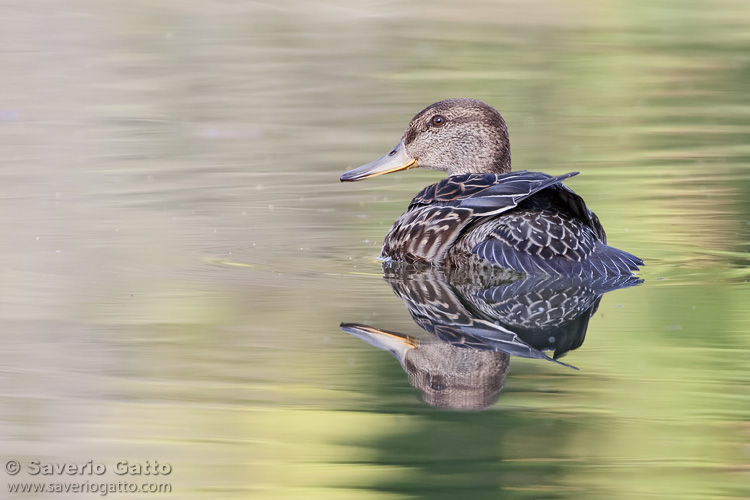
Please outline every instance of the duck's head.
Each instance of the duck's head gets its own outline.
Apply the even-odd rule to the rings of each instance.
[[[508,173],[511,169],[511,156],[508,132],[505,122],[499,112],[479,99],[457,98],[438,102],[424,109],[411,120],[401,140],[389,153],[374,161],[345,173],[341,176],[340,181],[355,181],[401,170],[418,167],[443,171],[451,175],[471,173]]]
[[[470,347],[453,345],[447,342],[434,339],[419,340],[401,333],[373,328],[366,325],[350,323],[341,323],[340,328],[374,346],[391,354],[399,361],[409,377],[409,383],[421,391],[423,400],[429,405],[444,408],[476,411],[486,409],[497,400],[505,382],[509,369],[510,355],[504,352],[475,349]]]

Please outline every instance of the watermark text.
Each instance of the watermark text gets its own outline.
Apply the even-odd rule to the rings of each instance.
[[[80,462],[56,462],[33,459],[26,461],[12,459],[5,461],[5,473],[20,482],[8,482],[8,493],[24,494],[56,493],[93,494],[105,497],[111,493],[172,493],[172,483],[159,481],[159,479],[167,479],[173,470],[171,464],[154,460],[119,460],[107,463],[91,460]],[[107,481],[106,474],[117,476]],[[22,479],[28,475],[26,482]]]

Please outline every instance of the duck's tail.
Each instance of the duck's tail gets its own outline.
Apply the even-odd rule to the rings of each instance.
[[[592,275],[600,277],[631,275],[640,269],[644,264],[641,259],[629,253],[602,243],[598,243],[592,253],[587,260],[593,271]]]

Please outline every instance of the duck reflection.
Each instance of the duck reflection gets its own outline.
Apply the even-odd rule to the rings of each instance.
[[[603,293],[641,283],[637,277],[625,277],[592,279],[565,277],[531,277],[523,279],[505,274],[473,274],[459,270],[450,274],[434,269],[417,271],[412,268],[391,267],[384,263],[385,278],[394,292],[406,305],[415,322],[432,336],[425,338],[418,338],[361,324],[341,323],[341,329],[393,355],[408,374],[410,384],[419,389],[425,402],[436,407],[466,410],[481,410],[493,405],[502,389],[509,369],[511,356],[542,359],[576,369],[560,361],[559,357],[583,344],[589,320],[596,311]],[[552,351],[551,358],[543,351]]]

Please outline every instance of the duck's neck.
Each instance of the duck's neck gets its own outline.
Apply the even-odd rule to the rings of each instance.
[[[511,164],[511,154],[509,145],[504,149],[499,151],[496,155],[496,159],[494,163],[493,173],[503,174],[510,173],[512,169]]]
[[[500,140],[495,142],[494,159],[493,165],[495,170],[492,173],[506,174],[511,172],[511,153],[509,135],[503,119],[501,117],[500,119],[504,125],[500,129]]]

